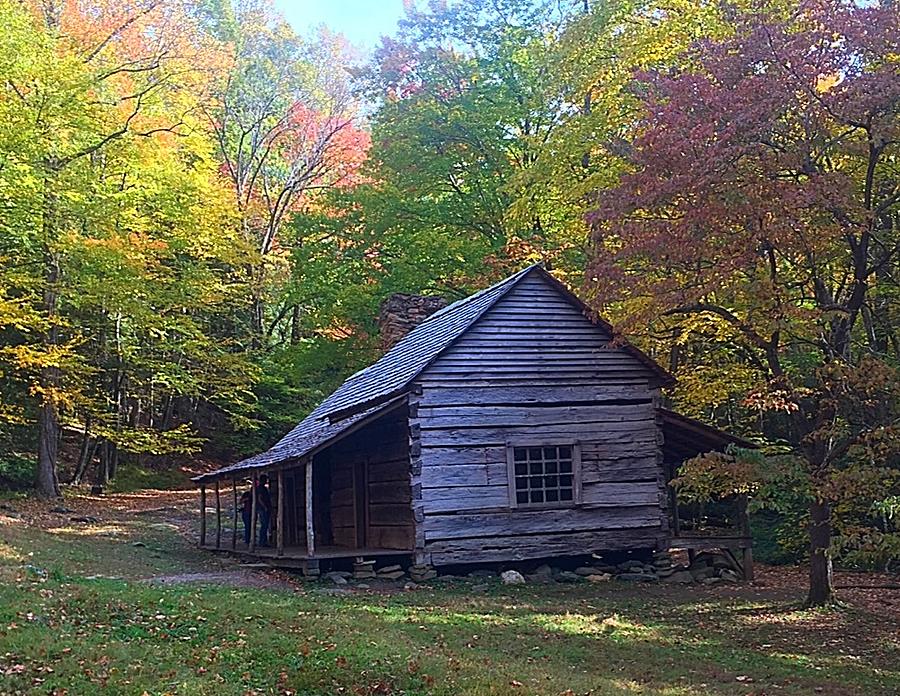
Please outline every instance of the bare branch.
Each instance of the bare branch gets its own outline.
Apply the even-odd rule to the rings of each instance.
[[[140,18],[150,14],[159,4],[158,0],[151,3],[143,10],[131,16],[122,24],[116,28],[93,49],[87,55],[84,59],[85,64],[89,62],[101,52],[105,46]]]

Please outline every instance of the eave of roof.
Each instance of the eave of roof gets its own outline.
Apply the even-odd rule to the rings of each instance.
[[[274,467],[283,467],[286,462],[298,462],[303,459],[313,456],[318,452],[405,403],[405,395],[401,395],[334,424],[328,424],[311,431],[301,444],[297,443],[296,438],[287,441],[312,418],[313,413],[273,447],[263,452],[228,466],[192,478],[193,483],[200,484],[218,479],[235,477]]]
[[[697,451],[714,451],[722,449],[730,444],[747,449],[759,449],[758,444],[714,427],[696,419],[683,415],[667,409],[660,408],[659,412],[664,428],[674,429],[678,432],[688,434],[694,444],[700,443]]]

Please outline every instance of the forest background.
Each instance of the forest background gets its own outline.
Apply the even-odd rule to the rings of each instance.
[[[264,0],[0,1],[0,393],[0,482],[57,496],[62,482],[109,484],[133,471],[179,465],[201,457],[227,462],[270,446],[348,375],[378,357],[378,305],[394,291],[440,295],[451,301],[541,260],[679,379],[665,399],[679,411],[760,442],[764,455],[738,452],[695,460],[678,483],[683,499],[700,501],[735,492],[752,494],[757,534],[770,561],[811,556],[813,573],[828,573],[832,556],[849,565],[889,566],[900,558],[900,405],[897,254],[900,249],[900,59],[898,11],[893,3],[611,0],[469,0],[410,4],[396,32],[364,58],[327,28],[301,37]]]

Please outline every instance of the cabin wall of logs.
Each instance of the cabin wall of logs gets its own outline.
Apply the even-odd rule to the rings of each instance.
[[[668,533],[668,507],[661,450],[662,440],[657,416],[658,392],[654,373],[630,353],[611,345],[611,335],[591,321],[540,277],[528,277],[522,281],[421,374],[410,398],[410,447],[418,552],[436,566],[461,562],[520,560],[558,555],[575,555],[602,549],[664,547]],[[510,450],[517,445],[550,446],[577,445],[580,456],[578,501],[535,507],[511,505]]]
[[[407,411],[403,408],[395,410],[339,441],[316,456],[316,478],[321,484],[314,499],[314,511],[318,511],[316,533],[323,543],[340,547],[364,549],[368,548],[412,550],[414,539],[409,473]]]
[[[665,376],[648,358],[616,342],[606,325],[585,315],[586,309],[542,272],[523,277],[472,324],[445,325],[455,339],[397,392],[384,391],[381,412],[369,401],[370,416],[337,433],[335,438],[269,470],[277,509],[275,528],[277,554],[299,550],[310,559],[409,553],[416,568],[480,562],[507,562],[621,550],[684,548],[693,551],[714,547],[742,553],[752,575],[752,558],[744,505],[735,535],[679,537],[679,520],[668,482],[679,462],[702,451],[721,449],[737,438],[660,408],[659,387]],[[210,493],[215,501],[215,531],[207,535],[207,514],[202,515],[201,539],[204,545],[224,546],[222,502],[226,481],[201,486],[201,505],[206,512]],[[237,486],[229,490],[234,502],[232,549],[238,540]],[[382,368],[387,384],[408,366],[392,364]],[[443,344],[439,335],[429,334],[427,340]]]

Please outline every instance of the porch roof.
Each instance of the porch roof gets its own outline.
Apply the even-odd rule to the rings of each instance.
[[[322,449],[343,435],[391,410],[404,401],[404,397],[400,397],[384,402],[334,423],[315,415],[315,410],[271,449],[231,465],[193,478],[192,481],[198,484],[223,478],[229,478],[241,474],[270,467],[313,454]]]
[[[756,449],[759,445],[694,419],[666,409],[659,409],[664,439],[663,450],[664,457],[667,462],[682,461],[710,451],[722,451],[730,444],[749,449]]]

